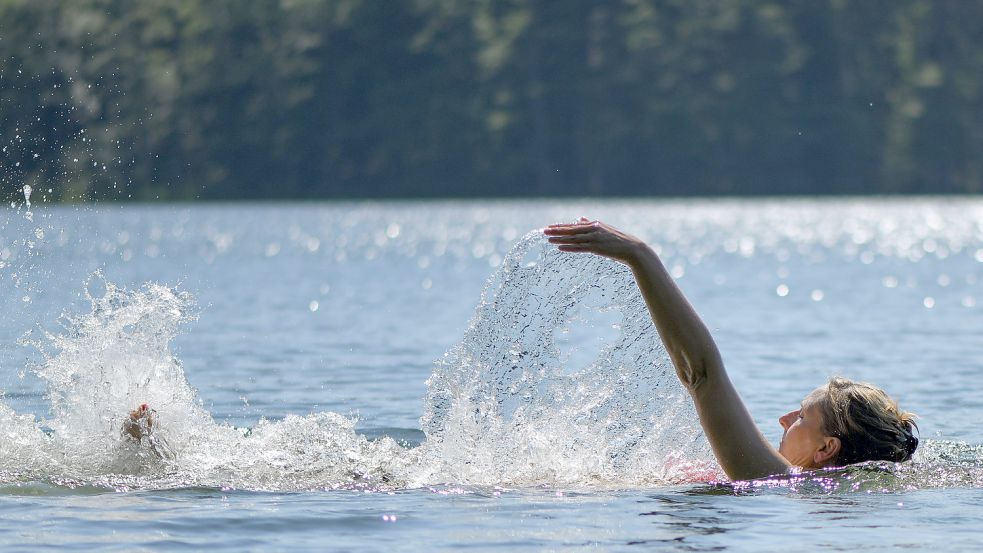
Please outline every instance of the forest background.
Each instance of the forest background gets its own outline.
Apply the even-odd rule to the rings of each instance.
[[[0,0],[0,192],[13,201],[26,183],[50,201],[349,198],[887,194],[980,192],[983,170],[983,3],[952,0],[718,0],[485,0],[192,0],[170,1],[91,0]]]

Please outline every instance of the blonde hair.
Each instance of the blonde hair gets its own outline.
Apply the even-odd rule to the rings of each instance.
[[[865,461],[878,460],[902,462],[911,458],[918,445],[918,438],[913,434],[917,427],[914,413],[901,411],[897,403],[882,390],[872,385],[834,376],[826,385],[817,389],[806,398],[804,404],[817,406],[822,414],[824,433],[828,436],[840,438],[841,448],[834,462],[842,466]]]

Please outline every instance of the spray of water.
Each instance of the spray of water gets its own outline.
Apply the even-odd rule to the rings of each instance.
[[[22,186],[22,190],[25,200],[25,205],[27,209],[28,213],[30,213],[31,205],[31,200],[30,200],[33,190],[31,186],[27,184]]]
[[[46,384],[52,411],[46,420],[16,413],[0,402],[0,422],[9,434],[0,453],[0,479],[50,481],[122,488],[200,486],[282,490],[345,487],[404,487],[439,482],[478,484],[519,484],[560,483],[572,485],[662,483],[692,478],[696,469],[706,471],[709,456],[688,401],[669,370],[664,351],[628,274],[617,265],[598,258],[558,254],[536,232],[521,241],[488,283],[465,337],[438,362],[430,380],[422,424],[428,439],[419,448],[407,449],[388,438],[370,440],[354,432],[355,420],[329,412],[271,422],[263,420],[247,432],[214,421],[202,406],[170,348],[171,340],[197,313],[191,296],[155,283],[136,290],[125,290],[97,275],[86,288],[105,288],[103,294],[86,293],[90,311],[62,317],[63,330],[38,341],[45,360],[34,369]],[[143,402],[154,406],[154,434],[165,441],[164,453],[146,438],[139,444],[120,431],[129,411]],[[592,318],[600,314],[615,322],[617,338],[603,345],[591,344]],[[583,336],[561,352],[559,339],[579,324]]]
[[[423,446],[435,475],[466,482],[540,482],[646,484],[676,482],[714,474],[710,453],[691,402],[677,380],[658,335],[627,268],[601,257],[564,254],[549,245],[540,232],[532,232],[516,245],[487,284],[465,337],[439,360],[429,381],[425,413],[420,423],[428,439]],[[592,335],[605,333],[604,323],[617,328],[614,339],[593,350]],[[563,340],[571,347],[560,348]]]
[[[520,241],[486,285],[465,337],[437,361],[429,383],[421,425],[427,438],[418,448],[404,448],[388,437],[372,440],[355,432],[355,420],[331,412],[289,417],[279,421],[260,421],[248,431],[215,422],[201,404],[169,346],[176,335],[198,313],[189,294],[151,283],[138,290],[125,290],[97,275],[87,288],[105,288],[103,293],[87,293],[89,312],[62,317],[63,330],[37,341],[45,359],[34,369],[46,383],[51,409],[47,419],[17,413],[0,401],[0,486],[25,484],[128,489],[203,487],[267,490],[352,489],[389,489],[449,482],[472,485],[652,486],[719,477],[692,407],[676,378],[628,271],[603,258],[558,253],[536,232]],[[763,486],[858,490],[916,486],[947,485],[981,485],[983,476],[978,447],[929,441],[912,464],[761,482]],[[166,440],[165,455],[146,438],[138,443],[120,431],[129,410],[144,402],[155,408],[154,435]]]
[[[135,291],[125,290],[97,276],[92,284],[105,287],[104,295],[85,294],[91,306],[87,314],[63,317],[63,333],[47,335],[39,344],[45,359],[35,370],[47,385],[52,414],[44,421],[16,413],[0,403],[0,422],[12,438],[0,448],[0,479],[52,481],[65,484],[110,486],[118,489],[199,486],[281,490],[364,485],[379,487],[396,480],[388,471],[400,468],[403,450],[392,439],[370,441],[354,432],[354,420],[329,412],[302,417],[292,416],[276,423],[261,421],[248,433],[213,420],[186,380],[180,361],[170,352],[170,343],[183,325],[197,316],[191,296],[157,284],[148,284]],[[143,402],[153,406],[153,432],[138,442],[121,431],[130,410]]]

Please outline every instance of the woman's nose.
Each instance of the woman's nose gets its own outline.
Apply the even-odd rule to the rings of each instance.
[[[792,411],[779,418],[779,422],[782,427],[787,430],[791,424],[794,420],[794,417],[798,415],[798,410]]]

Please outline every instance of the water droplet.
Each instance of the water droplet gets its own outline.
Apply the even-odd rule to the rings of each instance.
[[[785,297],[789,294],[789,290],[790,291],[788,286],[784,284],[781,284],[777,286],[776,290],[776,294],[780,297]]]
[[[811,292],[810,296],[813,301],[818,302],[822,301],[824,298],[824,293],[822,290],[816,289]]]
[[[934,308],[935,304],[935,299],[931,297],[925,297],[923,301],[923,304],[925,308],[930,309]]]
[[[318,311],[319,307],[319,302],[316,300],[312,300],[309,304],[308,308],[311,312],[315,312]]]

